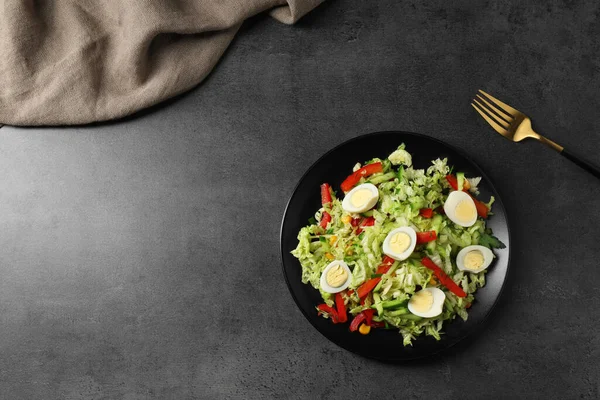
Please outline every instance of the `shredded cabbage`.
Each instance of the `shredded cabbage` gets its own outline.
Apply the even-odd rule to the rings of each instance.
[[[460,271],[456,265],[456,255],[460,249],[470,245],[477,245],[482,237],[486,237],[486,244],[490,243],[490,230],[486,231],[485,220],[479,218],[475,224],[466,228],[454,223],[441,212],[432,218],[423,218],[419,211],[424,208],[436,209],[443,205],[451,189],[445,177],[451,170],[446,159],[435,159],[427,169],[414,169],[411,156],[402,145],[385,160],[375,159],[365,163],[382,162],[383,171],[361,179],[360,183],[373,183],[378,187],[379,201],[375,207],[362,215],[350,214],[343,210],[340,199],[335,198],[316,212],[313,223],[301,229],[298,235],[298,245],[291,253],[299,260],[302,270],[302,282],[310,285],[321,292],[324,302],[330,306],[334,305],[334,296],[321,290],[320,279],[324,270],[332,260],[344,260],[353,273],[349,287],[353,292],[345,292],[346,307],[353,316],[368,308],[380,306],[379,302],[398,300],[402,305],[392,309],[378,309],[374,318],[388,327],[398,329],[405,345],[411,345],[415,338],[422,334],[441,340],[443,322],[454,319],[457,315],[465,321],[468,317],[468,308],[474,300],[475,291],[485,285],[485,270],[477,274]],[[383,258],[382,244],[388,233],[394,229],[403,226],[413,227],[417,232],[434,230],[438,233],[435,241],[417,247],[411,257],[395,264],[388,272],[380,276],[381,281],[374,291],[376,297],[369,295],[362,305],[356,291],[364,282],[375,277]],[[442,313],[435,318],[422,318],[412,314],[406,308],[406,303],[416,291],[433,285],[443,290],[446,296]],[[420,258],[427,255],[466,292],[466,297],[460,298],[432,278],[433,272],[421,265]],[[367,217],[374,217],[374,225],[362,227],[359,235],[351,220]],[[472,193],[478,193],[479,177],[468,178]],[[325,211],[330,214],[331,220],[325,229],[318,225]],[[491,207],[493,201],[492,197],[487,205]],[[361,166],[359,162],[353,170]]]

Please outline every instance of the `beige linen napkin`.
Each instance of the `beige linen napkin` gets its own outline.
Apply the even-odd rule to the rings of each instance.
[[[43,125],[80,124],[122,117],[193,88],[208,75],[231,41],[244,19],[270,9],[271,15],[283,23],[292,24],[324,0],[53,0],[0,0],[0,124],[19,125]]]

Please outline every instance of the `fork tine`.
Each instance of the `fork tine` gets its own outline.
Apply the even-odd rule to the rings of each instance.
[[[498,116],[487,107],[476,99],[473,99],[473,101],[478,107],[480,109],[483,111],[499,125],[508,130],[510,129],[510,123],[509,123],[503,119]]]
[[[489,102],[482,96],[478,94],[477,93],[476,98],[476,99],[480,100],[486,108],[487,109],[486,111],[492,110],[495,116],[496,116],[500,118],[504,121],[510,124],[510,120],[515,119],[511,116],[510,116],[505,112],[498,108],[493,104]]]
[[[502,135],[506,135],[509,133],[508,132],[505,128],[498,124],[495,120],[490,117],[481,109],[478,106],[479,103],[475,100],[473,101],[478,104],[471,103],[471,104],[476,111],[485,119],[492,128]]]
[[[479,92],[480,92],[486,96],[493,102],[495,102],[498,107],[505,113],[509,115],[514,118],[518,116],[521,112],[513,108],[507,104],[501,101],[489,94],[480,89],[479,88]]]

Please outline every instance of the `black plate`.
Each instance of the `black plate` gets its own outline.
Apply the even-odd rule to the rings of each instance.
[[[488,316],[499,298],[508,272],[510,250],[509,230],[506,213],[497,191],[481,169],[461,151],[437,139],[414,133],[392,131],[374,133],[358,137],[341,144],[327,153],[311,166],[301,179],[291,196],[284,214],[281,230],[281,244],[283,271],[289,289],[297,305],[313,326],[327,338],[343,348],[363,356],[388,361],[399,361],[424,357],[448,348],[475,331]],[[449,165],[469,176],[482,176],[479,186],[481,199],[487,200],[492,194],[496,200],[492,208],[494,213],[487,224],[498,238],[507,245],[506,249],[494,251],[498,257],[488,271],[486,285],[477,292],[466,323],[458,317],[453,321],[444,325],[442,338],[439,342],[430,337],[420,336],[413,341],[413,346],[403,346],[402,335],[396,330],[375,329],[367,336],[349,332],[349,323],[333,325],[330,320],[318,316],[314,306],[322,302],[319,292],[309,285],[301,283],[301,267],[298,260],[289,253],[297,246],[297,234],[320,207],[320,184],[327,181],[340,194],[339,185],[351,171],[356,162],[363,162],[376,157],[385,158],[402,143],[406,143],[406,148],[412,155],[415,168],[427,168],[433,159],[447,157]]]

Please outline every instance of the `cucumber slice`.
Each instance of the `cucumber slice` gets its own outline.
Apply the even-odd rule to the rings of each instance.
[[[436,231],[436,235],[437,233],[439,235],[441,227],[442,221],[443,223],[443,219],[442,215],[438,214],[435,214],[432,219],[432,222],[431,229]]]
[[[457,183],[458,191],[462,191],[464,186],[465,178],[464,173],[462,172],[457,172],[456,176],[457,178]]]
[[[379,316],[381,317],[383,314],[383,306],[381,300],[381,299],[378,293],[373,293],[373,299],[375,304],[374,305],[376,309]]]

